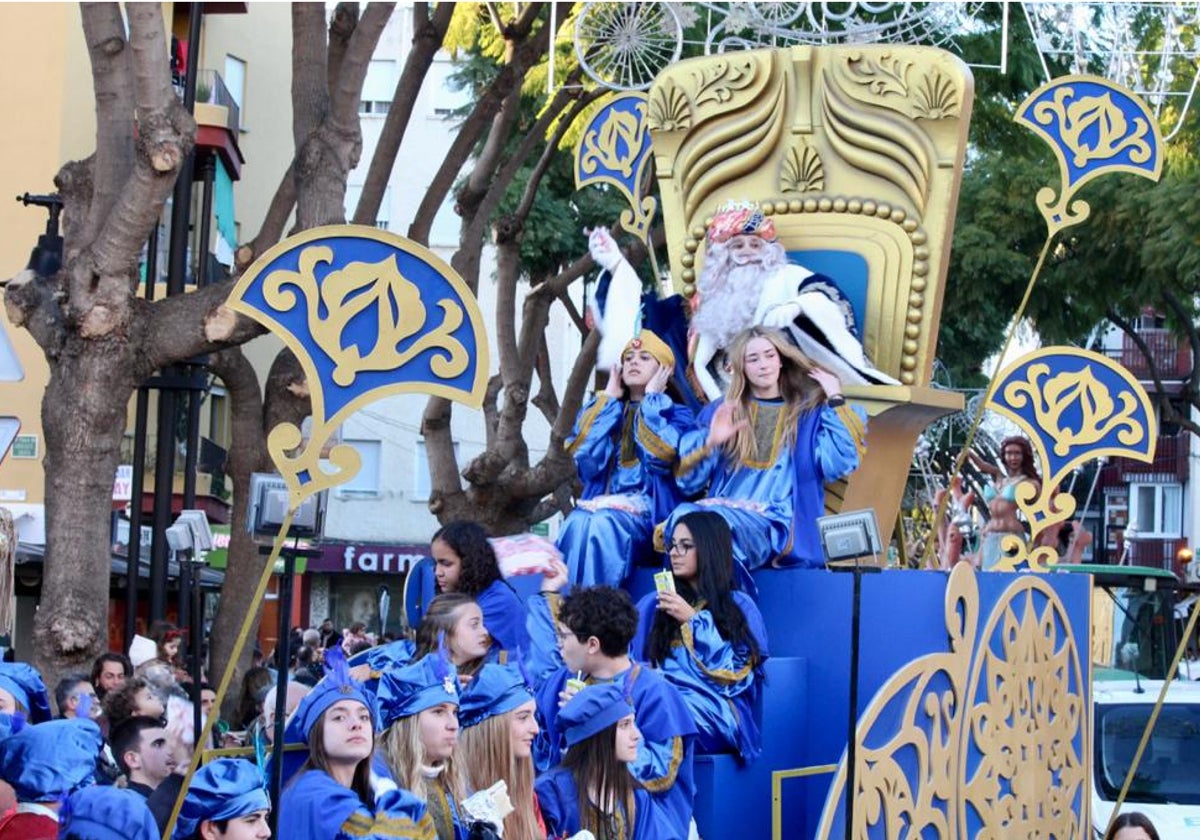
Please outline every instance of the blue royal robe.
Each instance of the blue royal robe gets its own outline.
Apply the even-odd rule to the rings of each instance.
[[[761,461],[740,465],[728,457],[722,447],[706,447],[710,419],[722,400],[715,401],[701,413],[699,426],[678,436],[666,423],[654,425],[654,432],[663,437],[681,453],[677,477],[681,491],[689,497],[707,490],[707,497],[698,504],[683,502],[668,518],[665,534],[668,539],[675,520],[684,513],[703,509],[720,514],[731,527],[735,559],[750,571],[765,565],[823,567],[824,555],[814,520],[825,514],[824,486],[856,470],[866,443],[865,411],[846,405],[834,408],[824,405],[799,415],[794,447],[784,445],[782,400],[752,400],[750,423],[776,420],[773,442]]]
[[[708,610],[700,609],[694,617],[681,626],[682,643],[676,645],[658,670],[680,693],[690,709],[699,731],[698,751],[704,753],[735,752],[745,762],[750,762],[761,752],[762,742],[755,715],[762,685],[762,664],[769,656],[765,623],[754,601],[743,592],[736,591],[731,594],[743,614],[759,648],[759,661],[751,666],[748,648],[731,644],[721,637]],[[649,593],[638,603],[639,625],[632,646],[633,655],[642,662],[647,661],[645,647],[658,611],[656,593]]]
[[[576,782],[570,771],[560,766],[538,777],[535,783],[535,791],[551,839],[569,838],[583,829]],[[642,788],[634,790],[634,812],[632,820],[620,807],[616,816],[616,823],[623,830],[622,837],[626,840],[672,840],[675,836],[650,794]]]
[[[615,399],[604,393],[597,393],[581,410],[567,445],[584,486],[579,505],[567,516],[557,542],[569,568],[571,581],[577,585],[620,584],[628,575],[635,558],[651,554],[653,525],[662,520],[683,498],[673,477],[678,458],[675,448],[652,429],[661,425],[674,430],[670,436],[674,440],[695,424],[691,410],[674,402],[664,394],[647,394],[640,403]],[[653,414],[654,423],[645,422]]]
[[[437,840],[467,840],[468,832],[464,824],[460,806],[450,795],[444,782],[444,771],[432,776],[426,775],[426,786],[431,798],[423,801],[434,824]],[[378,778],[387,779],[390,784],[397,784],[381,749],[377,749],[372,757],[372,775]],[[429,801],[436,797],[437,802]]]
[[[658,672],[635,663],[630,688],[637,725],[642,735],[636,760],[630,765],[631,772],[652,796],[673,833],[666,836],[686,838],[694,810],[695,784],[693,765],[697,728],[691,717],[691,711],[676,688],[668,683]],[[534,743],[534,758],[538,771],[544,771],[560,763],[563,745],[556,724],[559,709],[559,694],[573,675],[563,664],[557,645],[556,627],[550,602],[558,596],[537,595],[529,601],[531,649],[526,668],[535,681],[535,695],[541,730]],[[627,671],[607,681],[586,677],[586,683],[622,682],[630,675]]]
[[[340,784],[324,771],[311,769],[301,775],[283,792],[278,810],[278,837],[294,840],[437,840],[435,828],[424,803],[408,791],[401,789],[390,790],[379,796],[374,810],[368,809],[352,790]]]

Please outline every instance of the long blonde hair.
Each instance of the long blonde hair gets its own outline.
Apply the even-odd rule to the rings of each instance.
[[[507,840],[541,840],[534,804],[534,774],[532,758],[517,759],[512,753],[511,721],[516,709],[492,716],[475,725],[461,730],[458,748],[468,788],[475,792],[486,789],[500,779],[505,779],[514,810],[504,821],[504,835]]]
[[[781,364],[779,386],[784,405],[783,427],[785,445],[794,446],[798,419],[801,413],[812,409],[825,402],[824,392],[819,383],[809,375],[814,366],[812,362],[790,343],[781,331],[763,326],[754,326],[737,334],[726,352],[732,374],[725,401],[734,405],[739,418],[749,421],[753,399],[744,371],[745,357],[749,342],[757,337],[767,340],[778,352]],[[757,448],[753,425],[748,422],[724,446],[727,455],[741,465],[757,459]]]
[[[422,766],[433,766],[427,759],[420,733],[418,713],[394,721],[381,736],[384,758],[392,777],[400,786],[409,790],[422,800],[429,801],[428,780],[421,771]],[[452,756],[441,763],[443,768],[442,774],[448,794],[456,804],[462,802],[465,797],[461,773]]]

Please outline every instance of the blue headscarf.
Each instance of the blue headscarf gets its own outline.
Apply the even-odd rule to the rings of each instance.
[[[60,838],[72,833],[90,840],[159,840],[160,833],[145,797],[131,790],[104,785],[83,788],[70,796],[60,813]]]
[[[289,721],[285,733],[285,743],[309,743],[309,735],[314,725],[331,706],[343,700],[354,700],[363,704],[371,713],[373,725],[377,732],[380,728],[378,710],[372,696],[363,690],[363,686],[351,677],[347,663],[339,646],[333,646],[325,650],[326,674],[313,690],[305,696]]]
[[[603,731],[634,712],[632,701],[623,683],[605,683],[586,686],[571,698],[559,711],[556,725],[563,734],[568,746],[572,746]]]
[[[32,803],[54,801],[92,783],[97,760],[104,742],[98,724],[88,719],[61,719],[26,727],[0,743],[0,776],[14,788],[18,801]]]
[[[470,728],[491,717],[506,713],[535,698],[520,670],[496,664],[487,663],[483,666],[462,694],[459,709],[459,719],[461,728]]]
[[[37,724],[51,719],[51,715],[48,694],[40,673],[27,663],[15,662],[0,662],[0,688],[9,692],[26,709],[29,722]]]
[[[271,808],[261,773],[253,763],[242,759],[222,758],[214,761],[203,767],[193,776],[178,818],[173,837],[177,840],[187,840],[193,836],[203,820],[217,821],[240,817]]]

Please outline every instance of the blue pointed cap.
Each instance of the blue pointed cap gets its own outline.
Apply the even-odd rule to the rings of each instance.
[[[634,712],[633,704],[622,683],[607,683],[586,686],[572,697],[560,710],[556,719],[556,725],[563,734],[568,746],[572,746],[603,731]]]
[[[205,765],[192,778],[173,835],[174,840],[190,840],[204,820],[216,821],[237,818],[270,808],[270,803],[261,772],[252,762],[233,758],[222,758]]]
[[[0,688],[10,693],[26,710],[29,721],[36,724],[50,719],[51,715],[48,694],[40,673],[34,668],[26,663],[14,662],[0,662]]]
[[[375,730],[380,728],[378,710],[373,696],[364,689],[363,685],[352,678],[344,655],[338,645],[325,650],[326,674],[313,690],[305,696],[289,721],[285,733],[285,743],[309,743],[308,738],[313,726],[330,707],[343,700],[355,700],[363,704],[371,713]]]
[[[54,801],[92,783],[97,760],[104,742],[98,725],[89,719],[64,719],[51,721],[28,727],[0,742],[0,776],[14,788],[18,801],[31,803]]]
[[[377,696],[383,724],[386,728],[394,722],[447,702],[458,705],[460,699],[456,667],[435,652],[410,665],[384,672],[380,680]]]
[[[489,718],[512,710],[533,699],[533,694],[520,670],[490,663],[484,665],[462,693],[459,710],[460,726],[467,729]]]
[[[97,785],[81,789],[70,796],[60,814],[60,837],[77,836],[93,840],[159,840],[160,833],[145,798],[132,790],[106,785]]]

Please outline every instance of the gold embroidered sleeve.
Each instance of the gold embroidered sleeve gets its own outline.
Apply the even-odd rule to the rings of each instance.
[[[671,740],[671,757],[664,775],[652,780],[641,780],[646,790],[652,793],[659,793],[667,790],[675,784],[679,768],[683,758],[683,741],[682,736],[674,736]]]
[[[749,662],[741,668],[735,671],[727,669],[709,669],[696,652],[694,637],[690,621],[681,624],[681,634],[683,643],[693,661],[704,674],[715,681],[724,684],[735,684],[745,679],[753,669],[753,662]]]
[[[567,446],[567,454],[573,456],[587,438],[592,426],[600,412],[611,398],[607,393],[598,393],[592,405],[587,408],[580,417],[578,422],[579,432]]]
[[[846,403],[834,409],[838,416],[850,433],[861,461],[866,451],[866,427],[860,416]]]

